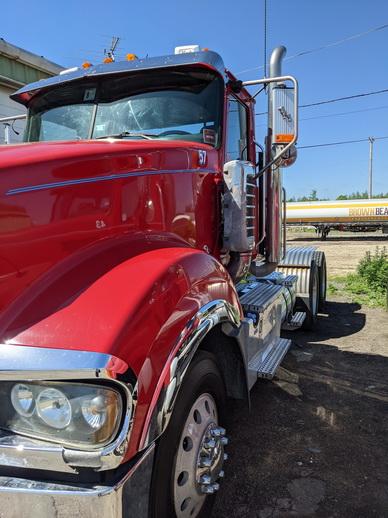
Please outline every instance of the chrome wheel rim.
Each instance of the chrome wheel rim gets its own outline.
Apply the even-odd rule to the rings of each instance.
[[[224,429],[218,426],[218,415],[216,403],[212,395],[205,393],[200,395],[191,407],[184,425],[178,446],[174,468],[173,491],[175,513],[179,517],[194,517],[198,515],[204,504],[207,495],[215,493],[219,488],[218,480],[224,476],[222,468],[225,458],[224,447],[227,443]]]

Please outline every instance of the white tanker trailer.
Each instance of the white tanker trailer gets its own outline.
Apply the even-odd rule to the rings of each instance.
[[[286,206],[286,224],[292,226],[314,226],[324,241],[332,229],[357,232],[366,231],[375,231],[381,228],[383,233],[388,233],[388,199],[362,199],[360,200],[348,200],[297,202],[288,202]]]

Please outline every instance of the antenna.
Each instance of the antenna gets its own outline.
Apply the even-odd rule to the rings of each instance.
[[[105,55],[113,61],[115,61],[115,58],[114,53],[117,46],[120,40],[120,37],[116,37],[114,36],[113,35],[111,45],[109,50],[104,49],[104,55]]]

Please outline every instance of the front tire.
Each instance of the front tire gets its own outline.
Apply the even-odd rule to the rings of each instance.
[[[227,441],[224,429],[219,426],[223,422],[226,400],[224,383],[213,355],[204,351],[199,351],[189,367],[175,405],[168,427],[158,441],[153,474],[151,496],[151,518],[182,518],[187,517],[196,518],[209,517],[220,479],[223,475],[224,445]]]

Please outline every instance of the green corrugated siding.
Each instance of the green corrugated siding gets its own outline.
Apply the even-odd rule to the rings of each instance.
[[[28,84],[39,80],[45,78],[50,77],[50,75],[25,64],[19,62],[11,59],[3,55],[0,55],[0,75],[4,76],[12,80],[20,82],[24,84]]]

